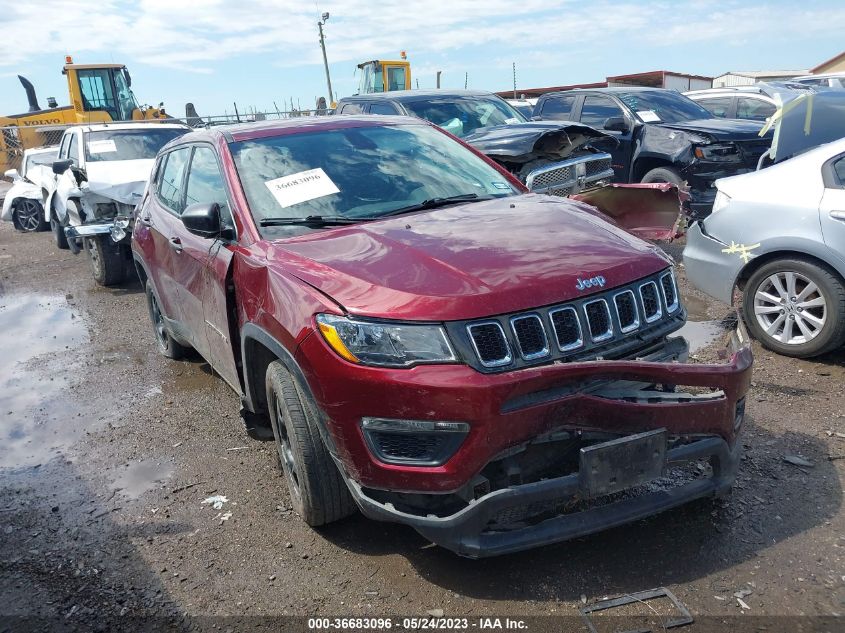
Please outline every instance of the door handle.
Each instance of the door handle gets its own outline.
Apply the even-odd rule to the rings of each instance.
[[[839,210],[831,210],[829,213],[830,217],[837,220],[844,221],[845,221],[845,211]]]
[[[172,249],[178,254],[182,253],[183,248],[180,237],[171,237],[168,243],[171,249]]]

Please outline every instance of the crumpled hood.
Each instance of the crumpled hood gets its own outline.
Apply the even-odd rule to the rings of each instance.
[[[696,120],[679,123],[649,123],[648,125],[694,133],[705,134],[719,140],[760,140],[759,133],[763,126],[763,122],[740,120],[712,118],[708,119]]]
[[[487,156],[508,162],[523,163],[542,158],[553,160],[563,160],[589,143],[602,150],[611,149],[617,145],[616,139],[612,136],[588,126],[577,123],[539,121],[482,128],[466,136],[462,139]]]
[[[155,161],[154,159],[137,159],[139,160],[88,162],[85,169],[88,180],[88,191],[127,204],[136,205],[143,193]]]
[[[385,220],[314,232],[304,236],[271,242],[267,252],[268,262],[282,273],[290,273],[323,292],[353,314],[361,316],[440,321],[477,318],[553,304],[590,294],[576,290],[578,280],[602,276],[606,281],[605,290],[657,272],[670,265],[653,246],[600,218],[592,207],[578,202],[541,195],[527,194],[390,218]]]

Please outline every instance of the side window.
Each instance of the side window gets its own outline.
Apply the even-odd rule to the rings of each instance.
[[[166,157],[164,166],[161,172],[161,178],[157,188],[158,197],[162,203],[175,213],[180,214],[183,209],[183,193],[182,186],[184,170],[190,153],[190,148],[186,147],[170,152]]]
[[[370,104],[369,114],[394,115],[398,114],[395,108],[391,103],[383,103],[375,102]]]
[[[833,169],[839,184],[841,186],[845,189],[845,155],[833,163]]]
[[[567,120],[571,118],[571,112],[576,98],[573,94],[568,96],[554,97],[546,99],[543,103],[540,115],[546,118]]]
[[[714,97],[712,98],[700,99],[695,101],[711,113],[714,117],[725,118],[729,116],[729,114],[733,97]]]
[[[73,161],[74,165],[80,166],[80,156],[78,140],[78,134],[74,133],[71,136],[68,148],[68,157]]]
[[[389,91],[404,90],[406,86],[405,71],[405,67],[388,67],[387,69],[388,85],[386,89]]]
[[[363,112],[362,108],[356,103],[345,103],[342,107],[339,114],[359,114]]]
[[[772,104],[764,100],[745,97],[739,97],[737,103],[737,112],[736,117],[740,119],[745,119],[759,121],[764,121],[772,115],[776,111],[776,107]]]
[[[185,197],[185,207],[199,203],[210,203],[215,202],[219,204],[221,213],[221,221],[227,226],[233,226],[225,187],[216,158],[215,152],[209,147],[197,146],[194,151],[187,179]]]
[[[624,116],[623,111],[617,106],[613,100],[608,97],[602,96],[587,96],[582,107],[580,121],[585,124],[600,129],[602,129],[606,120],[612,117],[620,117]]]

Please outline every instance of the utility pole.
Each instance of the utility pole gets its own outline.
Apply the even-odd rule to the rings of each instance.
[[[327,58],[324,35],[323,28],[330,16],[328,12],[322,13],[322,19],[318,22],[318,26],[320,38],[320,42],[324,63],[328,92],[329,106],[333,101],[333,94]]]
[[[516,75],[516,71],[515,62],[512,62],[513,68],[513,99],[517,99]]]

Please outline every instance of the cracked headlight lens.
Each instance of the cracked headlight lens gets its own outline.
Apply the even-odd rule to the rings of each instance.
[[[328,314],[318,314],[317,319],[318,327],[323,337],[333,350],[348,361],[366,365],[389,367],[409,367],[413,365],[427,363],[452,363],[457,361],[457,357],[442,326],[431,324],[409,324],[384,321],[364,321]]]

